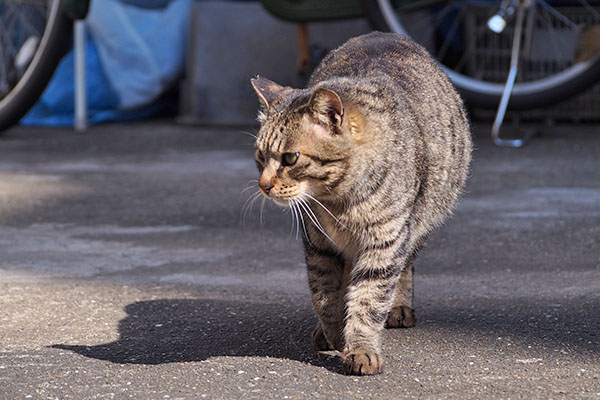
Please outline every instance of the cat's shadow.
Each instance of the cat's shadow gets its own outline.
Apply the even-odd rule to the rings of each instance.
[[[55,344],[50,347],[72,351],[87,357],[123,364],[155,364],[199,361],[222,356],[259,356],[291,359],[339,372],[339,360],[335,354],[316,352],[311,343],[311,336],[315,318],[310,307],[267,303],[198,299],[163,299],[136,302],[125,306],[127,316],[118,323],[119,339],[114,342],[92,346],[64,344]]]
[[[311,306],[306,302],[295,304],[291,302],[252,302],[244,300],[184,299],[158,299],[131,303],[125,307],[127,316],[120,321],[118,327],[119,339],[113,342],[97,345],[56,344],[49,347],[71,351],[87,357],[122,364],[156,364],[201,361],[217,357],[268,357],[293,360],[341,373],[339,355],[331,352],[317,352],[311,344],[312,331],[316,320]],[[551,305],[531,300],[525,305],[521,299],[509,299],[480,301],[476,307],[462,305],[450,307],[446,304],[433,303],[423,307],[420,325],[424,335],[430,329],[433,337],[440,328],[448,334],[475,335],[479,338],[511,337],[518,341],[557,348],[569,347],[581,353],[596,354],[600,353],[600,343],[597,336],[597,327],[600,320],[600,299],[577,298],[562,305]]]

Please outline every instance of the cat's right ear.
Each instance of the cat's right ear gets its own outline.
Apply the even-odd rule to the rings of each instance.
[[[320,121],[325,124],[332,124],[338,128],[341,127],[344,116],[344,109],[342,101],[338,94],[334,91],[326,88],[321,87],[315,89],[313,93],[305,107],[312,111],[313,115]]]
[[[259,99],[265,110],[268,110],[273,101],[277,98],[280,93],[284,88],[284,87],[266,78],[257,75],[256,77],[251,79],[251,83],[258,96]]]

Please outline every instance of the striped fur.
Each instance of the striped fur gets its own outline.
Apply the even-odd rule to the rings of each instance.
[[[413,308],[413,262],[430,232],[450,214],[467,177],[472,147],[469,126],[461,100],[446,76],[424,49],[406,38],[395,34],[373,33],[352,39],[329,54],[315,71],[306,89],[291,89],[259,77],[252,81],[263,107],[260,114],[261,126],[256,143],[261,192],[281,205],[290,206],[302,227],[309,284],[313,303],[319,322],[313,335],[314,344],[321,349],[337,349],[342,351],[342,366],[350,374],[370,374],[382,372],[383,363],[379,348],[382,327],[411,327],[416,321]],[[292,165],[285,161],[285,153],[300,154]]]

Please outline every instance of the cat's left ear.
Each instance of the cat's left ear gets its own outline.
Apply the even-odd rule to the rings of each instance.
[[[262,105],[264,106],[265,110],[268,110],[273,101],[280,95],[281,91],[286,88],[266,78],[257,75],[256,77],[251,79],[251,83],[254,89],[257,94]]]
[[[306,106],[312,111],[313,115],[317,117],[320,121],[326,124],[332,124],[338,128],[341,128],[344,116],[344,110],[342,101],[339,95],[335,91],[325,88],[316,88]]]

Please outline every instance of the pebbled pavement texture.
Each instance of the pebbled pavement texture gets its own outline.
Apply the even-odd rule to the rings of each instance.
[[[434,234],[416,264],[416,305],[419,321],[416,328],[385,331],[383,343],[385,374],[369,377],[342,376],[337,353],[312,350],[310,337],[315,320],[310,304],[301,247],[288,212],[258,200],[244,213],[256,190],[252,143],[252,129],[184,127],[165,121],[98,126],[83,134],[61,129],[13,128],[0,139],[0,399],[413,399],[600,399],[600,135],[598,125],[536,126],[541,133],[525,149],[502,149],[492,146],[486,125],[474,125],[476,149],[468,188],[452,219]]]

